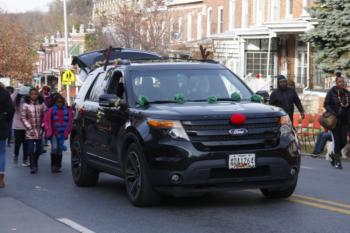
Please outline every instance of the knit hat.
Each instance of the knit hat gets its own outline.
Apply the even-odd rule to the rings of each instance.
[[[29,93],[29,87],[25,86],[21,86],[19,89],[18,94],[23,95],[28,95]]]

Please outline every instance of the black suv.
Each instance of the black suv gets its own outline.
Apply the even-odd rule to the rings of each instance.
[[[82,87],[75,102],[76,114],[71,139],[71,165],[74,182],[79,186],[91,186],[97,184],[100,172],[105,172],[124,178],[128,197],[134,205],[141,206],[155,204],[161,194],[184,195],[200,195],[207,192],[223,190],[232,190],[258,188],[267,198],[284,198],[290,196],[296,187],[300,165],[300,157],[299,144],[288,116],[281,109],[252,101],[258,99],[240,79],[223,65],[199,61],[171,62],[164,61],[154,62],[126,62],[97,69],[90,73]]]

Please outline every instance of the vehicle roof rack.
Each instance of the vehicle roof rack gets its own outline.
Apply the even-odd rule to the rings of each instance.
[[[128,60],[133,63],[152,62],[198,62],[215,64],[219,64],[219,62],[211,59],[200,59],[186,58],[168,57],[163,57],[159,58],[150,58],[132,59]]]
[[[150,58],[130,59],[119,59],[117,63],[115,60],[110,60],[107,65],[131,65],[132,63],[137,64],[148,63],[167,62],[197,62],[215,64],[220,64],[219,62],[211,59],[198,59],[186,58],[166,57],[162,57],[160,58]],[[95,70],[97,68],[102,67],[107,63],[103,62],[99,62],[97,66],[96,66],[91,70]]]

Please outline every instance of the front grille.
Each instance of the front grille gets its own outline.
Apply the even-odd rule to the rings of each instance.
[[[248,118],[245,124],[239,126],[231,124],[229,119],[219,120],[206,120],[184,121],[182,123],[185,130],[194,146],[199,150],[203,151],[244,150],[254,149],[269,148],[276,146],[279,142],[280,126],[277,117],[270,117],[268,118]],[[229,131],[233,129],[243,129],[241,128],[248,129],[248,134],[238,136],[229,134]]]
[[[242,169],[230,170],[226,168],[217,168],[211,169],[209,178],[212,179],[216,179],[235,178],[241,178],[254,177],[269,176],[270,174],[270,170],[268,166],[263,166],[259,167],[250,169]]]

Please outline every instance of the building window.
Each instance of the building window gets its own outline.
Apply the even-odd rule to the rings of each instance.
[[[207,36],[210,36],[211,35],[211,31],[212,17],[212,9],[210,8],[208,8],[207,13]]]
[[[178,34],[177,39],[181,38],[182,32],[182,18],[181,16],[178,20]]]
[[[232,29],[236,28],[235,27],[236,9],[236,0],[230,0],[229,5],[229,30]]]
[[[278,0],[270,0],[272,1],[271,8],[270,20],[273,21],[278,19],[279,18],[280,6],[280,1]]]
[[[255,22],[256,25],[261,25],[264,19],[263,18],[264,14],[265,16],[265,0],[255,0],[254,8]]]
[[[249,9],[248,0],[242,0],[242,28],[244,28],[248,27],[249,15]]]
[[[275,60],[276,54],[276,42],[277,41],[273,40],[270,52],[270,60],[268,61],[268,39],[258,39],[254,40],[248,40],[246,47],[246,74],[258,78],[262,77],[266,77],[267,71],[267,63],[269,63],[269,75],[273,76],[276,75]]]
[[[190,13],[187,18],[187,41],[191,41],[192,39],[192,17]]]
[[[293,14],[293,0],[287,0],[286,3],[286,18],[292,18]]]
[[[170,31],[170,39],[171,41],[174,37],[174,18],[171,18],[170,21],[169,29]]]
[[[202,37],[202,14],[200,13],[198,13],[197,18],[197,40],[200,40]]]
[[[222,6],[221,5],[218,9],[218,20],[217,33],[221,33],[223,32],[224,22],[224,11]]]

